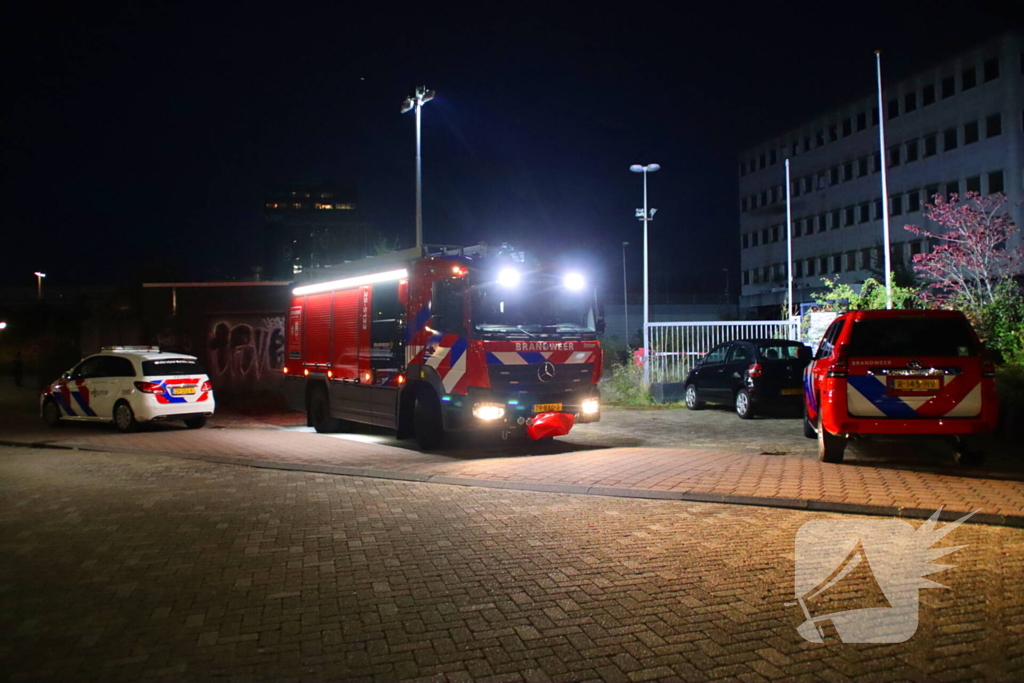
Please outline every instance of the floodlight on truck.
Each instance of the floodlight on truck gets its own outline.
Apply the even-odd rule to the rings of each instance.
[[[521,277],[519,271],[513,268],[504,268],[498,273],[497,280],[499,285],[510,288],[515,287],[520,283]]]
[[[299,296],[324,292],[340,289],[345,289],[362,285],[380,283],[407,278],[408,274],[407,268],[385,272],[348,278],[298,287],[293,290],[293,295]]]
[[[572,291],[582,291],[586,284],[585,279],[582,274],[575,272],[571,272],[566,275],[563,281],[566,288]]]

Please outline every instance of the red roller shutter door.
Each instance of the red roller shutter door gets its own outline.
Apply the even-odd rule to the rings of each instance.
[[[334,345],[332,366],[335,378],[340,379],[354,379],[358,378],[359,332],[360,322],[359,317],[360,289],[354,289],[335,292],[333,305],[334,315],[334,323],[333,338]]]
[[[331,302],[332,298],[332,292],[306,296],[305,311],[305,331],[303,361],[306,365],[318,364],[326,366],[330,361]]]

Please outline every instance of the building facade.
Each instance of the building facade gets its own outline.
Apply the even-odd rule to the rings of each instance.
[[[375,234],[370,223],[363,220],[355,191],[333,183],[291,183],[268,188],[264,201],[264,211],[266,226],[266,273],[271,279],[290,280],[305,280],[324,270],[346,261],[362,258],[371,253]]]
[[[883,202],[881,190],[877,93],[865,97],[744,151],[739,160],[741,284],[740,309],[776,318],[786,299],[787,276],[785,159],[790,159],[794,301],[808,303],[824,276],[858,284],[868,277],[884,278],[882,211],[889,211],[891,259],[895,269],[932,245],[904,229],[907,224],[926,226],[922,206],[936,195],[1003,192],[1009,197],[1006,208],[1020,227],[1024,156],[1024,36],[1008,33],[896,84],[883,84],[883,107],[888,198]],[[1010,246],[1020,245],[1019,233]]]

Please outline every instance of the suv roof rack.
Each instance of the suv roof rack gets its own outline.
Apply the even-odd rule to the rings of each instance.
[[[136,351],[161,353],[161,350],[159,346],[126,345],[118,345],[116,346],[105,346],[101,347],[101,351]]]

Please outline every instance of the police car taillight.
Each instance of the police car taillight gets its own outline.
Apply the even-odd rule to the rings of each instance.
[[[149,394],[159,394],[164,393],[163,389],[159,383],[141,381],[137,381],[133,383],[139,391]]]
[[[208,380],[203,382],[201,389],[201,391],[205,392],[212,391],[212,383]]]

